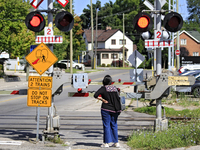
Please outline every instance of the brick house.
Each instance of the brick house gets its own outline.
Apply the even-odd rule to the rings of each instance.
[[[107,65],[112,63],[112,61],[122,60],[123,56],[123,34],[121,30],[119,29],[111,29],[111,27],[107,27],[106,30],[97,30],[97,65],[101,65],[103,64]],[[92,32],[90,29],[86,29],[83,34],[83,38],[86,44],[86,48],[85,55],[83,55],[83,60],[85,60],[86,61],[91,59],[92,54],[92,50],[91,46]],[[128,61],[129,54],[130,56],[136,48],[137,47],[133,46],[133,41],[129,37],[125,35],[124,38],[124,42],[125,58],[125,62],[127,62],[131,67],[131,65]],[[93,47],[94,52],[95,54],[95,46],[96,30],[93,31],[94,49]]]
[[[200,56],[199,53],[200,55],[200,33],[197,31],[187,31],[183,30],[183,31],[179,33],[179,38],[180,42],[179,40],[180,48],[180,56]],[[175,46],[176,48],[176,37],[174,38]]]

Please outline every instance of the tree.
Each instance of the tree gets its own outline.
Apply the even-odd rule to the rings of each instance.
[[[193,22],[200,23],[200,18],[199,20],[200,16],[200,5],[199,0],[187,0],[187,7],[189,14],[188,20]]]
[[[22,57],[30,46],[29,44],[34,40],[31,39],[34,39],[34,34],[32,33],[27,32],[27,28],[25,27],[24,22],[25,18],[28,13],[28,10],[30,7],[29,1],[19,0],[18,1],[14,0],[8,0],[10,1],[4,0],[0,0],[0,34],[1,32],[0,41],[0,53],[4,52],[3,51],[8,53],[11,54],[11,57]]]

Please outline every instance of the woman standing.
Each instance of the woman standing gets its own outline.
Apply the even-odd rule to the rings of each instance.
[[[117,88],[115,86],[111,85],[112,81],[112,79],[110,75],[106,75],[103,80],[103,86],[99,89],[98,89],[94,95],[94,98],[98,98],[97,99],[102,101],[101,109],[101,113],[103,125],[104,134],[103,135],[103,139],[104,143],[100,146],[103,147],[109,147],[108,143],[114,142],[113,143],[115,144],[111,145],[115,147],[120,147],[119,143],[118,142],[118,127],[117,123],[118,115],[120,114],[121,110],[120,99]]]

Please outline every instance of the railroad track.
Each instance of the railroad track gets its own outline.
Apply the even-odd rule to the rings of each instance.
[[[68,130],[72,129],[81,130],[102,130],[102,121],[100,116],[60,116],[60,129],[63,130]],[[0,115],[0,129],[36,129],[37,119],[35,115]],[[133,117],[135,118],[127,117],[119,117],[118,122],[118,126],[119,130],[128,130],[141,129],[143,128],[148,129],[152,128],[155,119],[154,117],[146,118],[141,118]],[[40,121],[39,126],[41,130],[46,128],[46,116],[40,116]]]

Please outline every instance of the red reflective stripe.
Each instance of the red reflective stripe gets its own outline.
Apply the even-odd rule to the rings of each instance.
[[[19,94],[19,91],[14,90],[11,94]]]
[[[89,93],[76,93],[71,97],[88,97],[89,95]]]
[[[131,85],[135,82],[124,82],[123,85]]]

